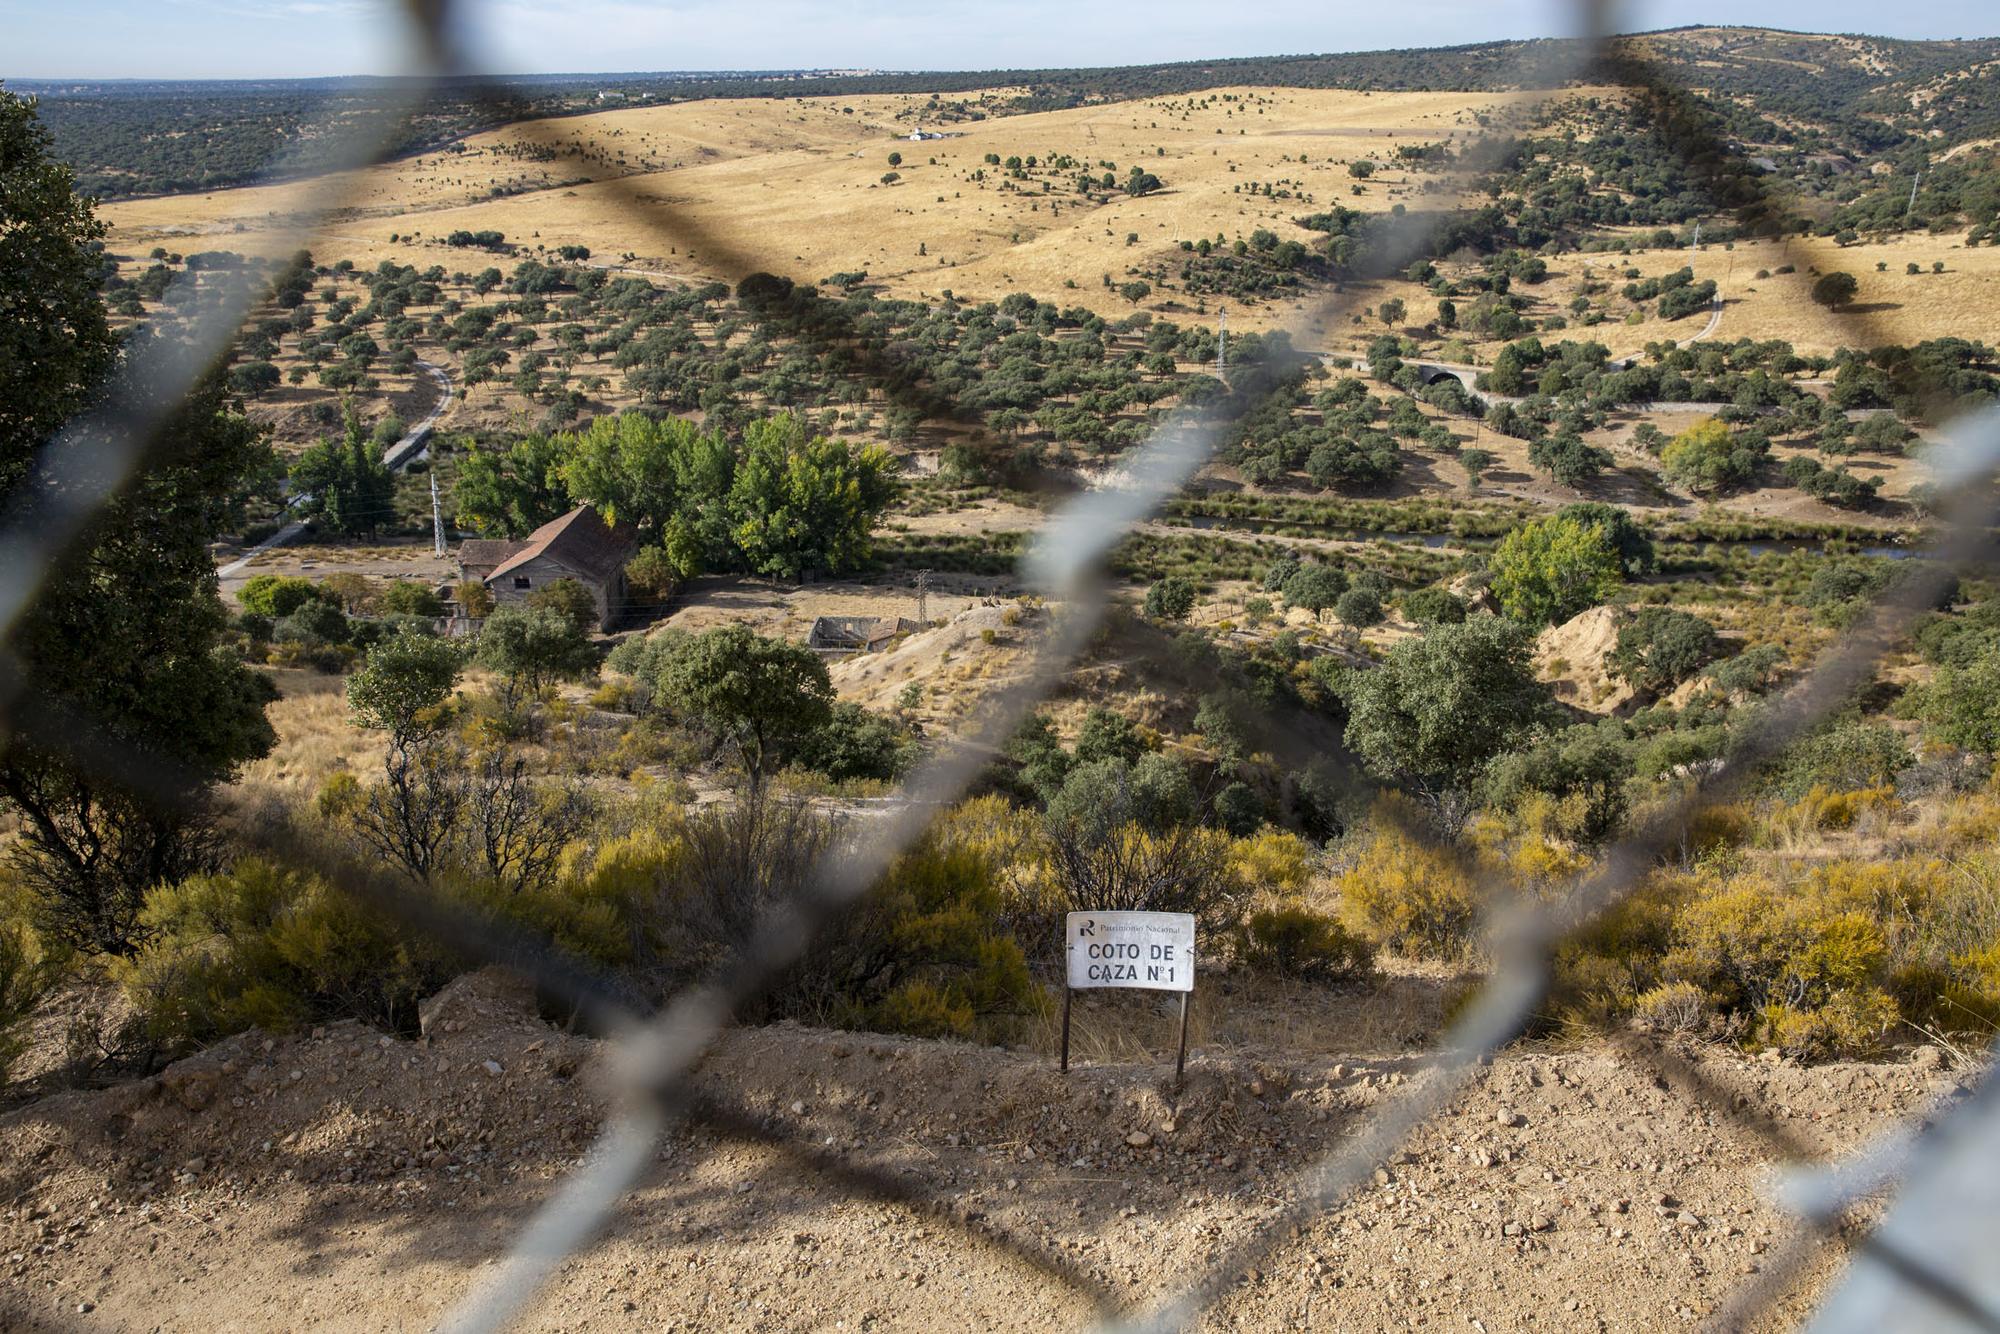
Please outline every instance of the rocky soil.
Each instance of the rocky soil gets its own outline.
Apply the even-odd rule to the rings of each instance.
[[[743,1118],[731,1133],[712,1118],[674,1132],[606,1235],[561,1267],[524,1324],[536,1330],[886,1330],[1083,1328],[1101,1302],[1135,1308],[1175,1293],[1215,1254],[1265,1225],[1288,1201],[1297,1171],[1425,1072],[1423,1057],[1198,1052],[1178,1097],[1159,1066],[1055,1069],[1029,1053],[780,1026],[732,1033],[703,1067],[703,1095]],[[422,1039],[406,1041],[346,1023],[282,1039],[247,1033],[141,1082],[47,1098],[0,1119],[0,1328],[23,1330],[413,1330],[427,1328],[494,1268],[529,1213],[579,1161],[603,1118],[602,1044],[550,1030],[508,980],[490,972],[463,979],[427,1005]],[[1694,1101],[1624,1053],[1505,1053],[1343,1207],[1284,1238],[1206,1319],[1205,1328],[1654,1330],[1692,1325],[1768,1262],[1787,1225],[1766,1200],[1772,1165],[1765,1145],[1724,1108]],[[1812,1067],[1710,1052],[1694,1059],[1722,1094],[1820,1155],[1835,1153],[1967,1086],[1927,1050],[1906,1064]],[[1774,1313],[1773,1325],[1796,1323],[1838,1259],[1830,1247]],[[869,1169],[872,1199],[821,1169],[830,1161]],[[780,1145],[744,1137],[745,1121]]]

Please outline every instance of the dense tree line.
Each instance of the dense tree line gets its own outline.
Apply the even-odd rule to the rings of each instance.
[[[592,503],[609,521],[631,526],[645,545],[634,571],[656,586],[706,571],[741,569],[783,578],[850,572],[868,559],[870,531],[894,495],[893,463],[884,451],[809,434],[802,419],[788,414],[752,423],[735,439],[682,421],[629,413],[596,420],[585,432],[523,437],[503,451],[473,449],[461,462],[455,494],[459,525],[476,532],[517,537],[582,502]]]

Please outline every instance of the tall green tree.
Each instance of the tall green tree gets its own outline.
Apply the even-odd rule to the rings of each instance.
[[[647,542],[663,547],[681,577],[731,563],[728,501],[736,467],[736,452],[721,432],[705,431],[681,419],[655,420],[637,412],[599,419],[585,432],[559,437],[561,479],[574,499],[591,503],[610,520],[631,524]]]
[[[1509,616],[1533,625],[1558,624],[1605,600],[1624,577],[1625,564],[1615,542],[1602,526],[1559,514],[1515,528],[1504,537],[1492,560],[1492,590]]]
[[[678,509],[681,491],[674,457],[687,439],[701,433],[690,423],[675,418],[660,422],[639,413],[627,412],[614,417],[599,417],[582,433],[565,437],[560,474],[572,497],[593,504],[608,521],[626,523],[645,533],[658,533],[671,521]]]
[[[809,436],[804,421],[788,414],[753,424],[746,430],[744,448],[729,495],[733,536],[743,562],[755,573],[794,580],[807,573],[834,573],[852,569],[869,556],[871,528],[894,497],[893,459],[877,446],[854,447],[843,441]]]
[[[34,104],[0,90],[0,238],[0,491],[10,495],[27,474],[33,451],[86,403],[115,363],[118,346],[99,295],[103,229],[88,201],[74,192],[71,172],[52,157],[49,134],[34,114]]]
[[[212,789],[275,742],[263,709],[273,692],[219,644],[227,622],[208,545],[220,532],[233,496],[257,458],[262,432],[228,408],[220,374],[206,377],[161,424],[146,466],[49,568],[36,600],[10,631],[20,697],[15,719],[57,720],[54,727],[13,731],[0,745],[0,797],[19,815],[21,832],[8,854],[16,872],[36,896],[46,930],[69,944],[125,954],[142,941],[139,909],[147,889],[210,867],[220,848],[210,813]],[[0,92],[0,396],[0,505],[15,498],[41,445],[99,390],[117,355],[95,297],[98,225],[48,152],[48,140],[26,103]],[[80,741],[122,747],[131,753],[119,763],[78,760]]]
[[[490,536],[521,537],[573,508],[570,494],[559,470],[564,451],[560,441],[547,435],[533,434],[517,439],[504,450],[472,448],[461,457],[454,492],[457,507],[456,522],[459,527]]]
[[[382,461],[381,453],[350,404],[341,441],[323,440],[305,451],[290,470],[294,491],[303,497],[298,512],[317,521],[335,534],[354,536],[374,533],[393,516],[395,477]]]

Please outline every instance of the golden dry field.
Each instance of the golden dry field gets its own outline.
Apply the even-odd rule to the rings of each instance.
[[[292,225],[313,190],[329,183],[346,191],[350,204],[311,243],[321,259],[470,264],[484,256],[442,244],[452,230],[498,230],[520,250],[588,245],[595,260],[678,277],[734,278],[761,268],[803,281],[865,269],[895,296],[996,298],[1020,290],[1122,316],[1135,308],[1104,282],[1179,254],[1180,240],[1246,237],[1259,227],[1304,239],[1293,218],[1336,205],[1373,211],[1416,199],[1421,179],[1387,164],[1397,146],[1468,140],[1481,130],[1476,118],[1532,109],[1532,94],[1391,93],[1243,88],[937,126],[950,138],[911,143],[925,103],[916,97],[711,101],[530,123],[468,138],[462,152],[434,152],[338,179],[123,202],[104,207],[117,246],[287,252],[299,243]],[[1123,176],[1135,165],[1157,174],[1166,187],[1155,194],[1091,205],[1070,184],[1078,169]],[[1290,302],[1242,310],[1241,324],[1266,327],[1295,317]],[[1006,180],[987,155],[1037,159],[1026,180]],[[1347,163],[1362,156],[1386,165],[1365,183],[1350,178]],[[522,156],[536,144],[565,149],[551,162]],[[901,153],[897,181],[884,184],[889,153]],[[1047,161],[1065,156],[1077,166],[1051,172]]]

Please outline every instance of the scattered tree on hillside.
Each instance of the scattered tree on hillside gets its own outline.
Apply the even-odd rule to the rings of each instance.
[[[1344,739],[1378,774],[1435,792],[1474,786],[1488,760],[1506,751],[1552,715],[1550,690],[1536,679],[1527,657],[1532,639],[1529,629],[1504,619],[1488,617],[1453,625],[1438,625],[1426,635],[1397,643],[1378,668],[1345,672],[1336,687],[1350,712]]]
[[[1188,620],[1196,604],[1197,592],[1193,582],[1183,576],[1170,575],[1152,585],[1148,590],[1144,604],[1144,613],[1151,619],[1176,622]]]
[[[1613,457],[1605,450],[1589,445],[1573,432],[1563,431],[1531,442],[1529,449],[1530,462],[1560,484],[1575,489],[1614,463]]]
[[[1284,581],[1282,593],[1287,605],[1311,610],[1316,617],[1334,606],[1348,587],[1346,575],[1336,567],[1317,562],[1302,565]]]
[[[672,649],[657,665],[655,695],[694,722],[709,729],[738,753],[753,796],[761,794],[766,779],[785,764],[796,747],[830,720],[835,696],[825,663],[808,648],[760,636],[740,624],[721,627],[689,638]]]
[[[476,648],[477,662],[498,674],[502,682],[501,702],[510,711],[532,703],[557,681],[585,676],[595,668],[598,657],[585,632],[561,608],[505,605],[496,608],[483,622]]]
[[[1640,608],[1631,621],[1620,628],[1608,666],[1636,689],[1662,693],[1693,677],[1716,653],[1718,641],[1714,627],[1701,617],[1665,606]]]
[[[449,722],[448,704],[464,663],[458,644],[406,629],[370,648],[362,668],[349,679],[347,693],[352,720],[359,726],[387,732],[392,755],[436,735]]]
[[[1837,310],[1851,303],[1858,293],[1859,283],[1851,274],[1835,271],[1821,276],[1813,285],[1810,295],[1814,302],[1830,309]]]
[[[1770,453],[1768,442],[1759,432],[1735,432],[1719,418],[1707,418],[1677,436],[1660,452],[1666,478],[1700,495],[1714,495],[1749,485]]]

